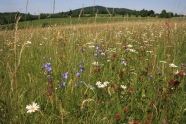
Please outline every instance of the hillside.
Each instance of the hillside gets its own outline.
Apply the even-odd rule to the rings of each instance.
[[[127,16],[129,17],[132,15],[136,17],[140,16],[143,17],[153,17],[158,16],[162,18],[169,18],[177,15],[175,14],[174,16],[172,12],[161,11],[164,12],[160,14],[156,13],[152,10],[146,10],[144,9],[139,11],[127,9],[128,8],[116,8],[100,6],[96,5],[98,6],[92,6],[81,8],[76,9],[74,10],[70,10],[66,12],[50,13],[40,13],[40,15],[33,15],[29,13],[25,14],[26,13],[10,12],[0,13],[0,25],[4,25],[14,23],[15,21],[15,16],[17,15],[21,15],[21,19],[18,21],[22,22],[25,21],[29,21],[41,19],[54,18],[62,18],[75,17],[79,17],[80,14],[82,18],[83,17],[93,17],[97,14],[104,16],[106,15],[107,17],[110,16],[115,17],[113,16],[117,15],[121,17]]]
[[[129,9],[123,8],[113,8],[109,7],[99,6],[98,5],[94,7],[95,6],[92,6],[83,8],[84,14],[90,14],[94,12],[98,14],[108,14],[108,12],[109,11],[111,13],[113,13],[114,10],[114,13],[120,14],[124,14],[121,12],[130,12],[134,11]],[[73,10],[74,13],[79,13],[80,12],[82,8],[77,9]],[[107,12],[107,8],[108,10]]]

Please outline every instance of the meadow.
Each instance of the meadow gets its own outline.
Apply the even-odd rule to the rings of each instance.
[[[184,124],[186,121],[186,57],[186,21],[182,17],[176,20],[172,19],[159,19],[140,21],[142,20],[130,21],[122,21],[99,23],[85,23],[75,24],[73,19],[71,25],[62,25],[58,24],[43,28],[39,27],[20,29],[18,27],[21,23],[17,23],[14,30],[8,30],[0,31],[0,71],[0,123],[5,124],[101,124]]]
[[[81,18],[74,17],[70,18],[71,17],[65,18],[50,18],[35,20],[29,21],[19,22],[19,27],[20,29],[29,28],[45,27],[52,26],[67,26],[76,24],[77,25],[81,24],[85,25],[94,24],[95,22],[100,24],[105,23],[112,23],[121,22],[125,22],[129,21],[132,22],[153,21],[161,21],[170,20],[170,19],[161,18],[155,17],[145,17],[147,18],[142,17],[138,16],[140,17],[131,16],[131,17],[126,16],[122,17],[121,15],[117,15],[114,17],[109,17],[109,15],[107,14],[98,14],[97,18],[93,17],[88,17],[88,16]],[[176,17],[173,17],[171,20],[178,21],[180,21],[180,19]],[[12,25],[13,24],[9,24],[10,28]]]

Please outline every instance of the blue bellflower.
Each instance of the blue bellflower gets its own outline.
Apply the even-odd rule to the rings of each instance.
[[[81,75],[79,72],[75,75],[78,77],[82,76]]]
[[[63,74],[62,77],[63,79],[67,79],[68,77],[68,72],[67,72]]]
[[[44,68],[49,72],[52,70],[51,65],[51,63],[47,63],[43,65],[43,69]]]
[[[61,87],[65,87],[66,85],[65,81],[64,83],[63,81],[61,84]]]

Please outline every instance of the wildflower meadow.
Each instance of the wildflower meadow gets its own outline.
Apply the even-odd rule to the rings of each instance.
[[[78,24],[65,26],[55,25],[43,28],[38,27],[19,29],[19,23],[17,22],[14,30],[6,30],[0,31],[0,91],[0,123],[5,124],[102,124],[186,124],[186,26],[185,19],[181,18],[176,20],[166,19],[154,21],[126,21],[107,23]]]

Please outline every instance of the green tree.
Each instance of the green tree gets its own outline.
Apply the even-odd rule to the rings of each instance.
[[[140,11],[141,18],[142,17],[147,17],[148,15],[148,11],[144,9]]]
[[[72,16],[72,11],[71,8],[68,14],[70,16]]]
[[[169,14],[169,18],[173,17],[175,15],[171,12],[167,13]]]
[[[154,17],[155,12],[153,10],[149,10],[151,11],[148,11],[148,16],[153,17]]]
[[[161,18],[169,18],[169,14],[165,11],[167,10],[162,10],[162,11],[159,16]]]
[[[120,14],[123,16],[121,17],[124,17],[126,13],[124,9],[123,12],[122,10]]]
[[[3,24],[8,24],[8,19],[7,21],[6,17],[3,17]]]

